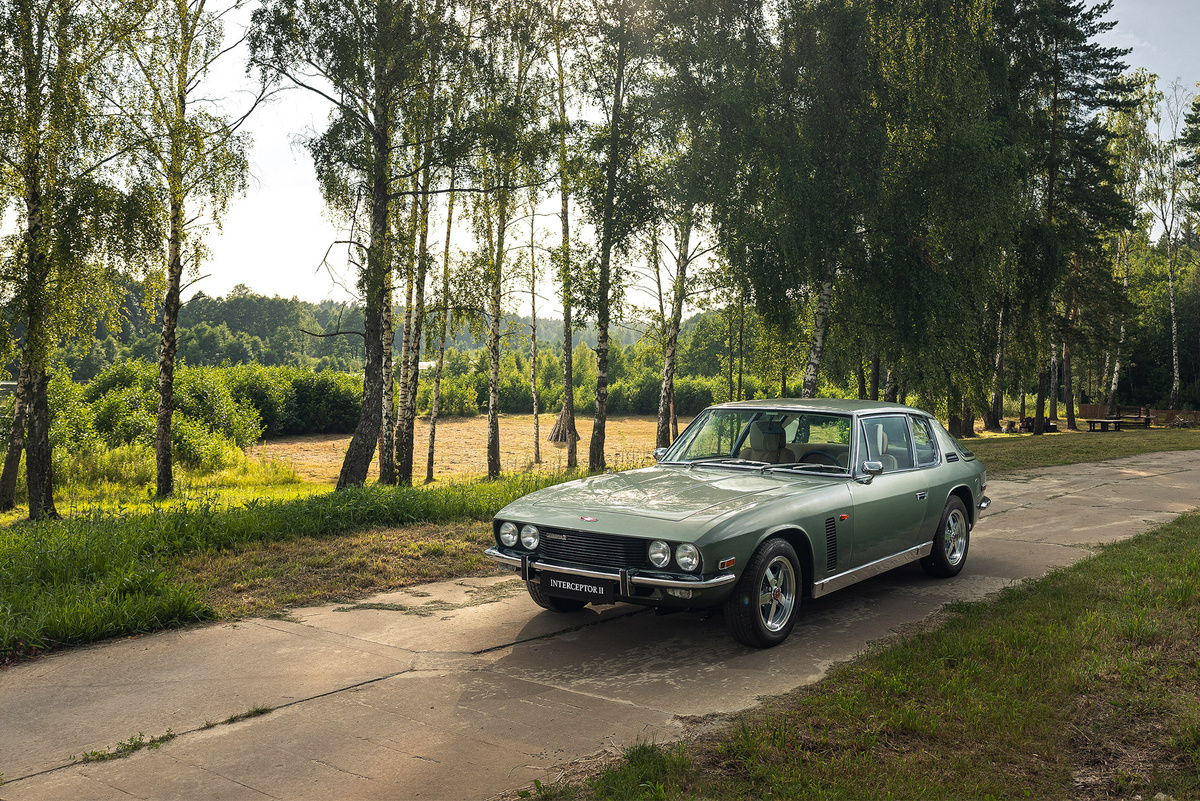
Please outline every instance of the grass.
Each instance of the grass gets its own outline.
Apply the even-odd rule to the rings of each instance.
[[[0,529],[0,663],[57,647],[213,619],[221,612],[236,615],[368,590],[463,574],[481,566],[464,557],[481,542],[480,527],[459,535],[443,524],[487,520],[509,501],[568,476],[516,475],[499,480],[397,488],[366,487],[281,500],[255,499],[230,507],[214,496],[180,500],[161,507],[112,513],[99,509],[61,521],[22,522]],[[375,552],[350,553],[353,543],[338,538],[370,531],[433,523],[444,525],[429,536],[379,533]],[[273,572],[268,601],[245,593],[245,582]],[[360,545],[373,540],[364,533]],[[362,577],[348,581],[351,571]]]
[[[985,464],[990,476],[1045,467],[1106,460],[1155,452],[1200,449],[1200,429],[1159,428],[1155,429],[1134,429],[1117,432],[1062,432],[1037,436],[1030,434],[994,434],[985,432],[981,436],[963,440],[964,445],[975,453]]]
[[[72,762],[86,763],[108,761],[123,758],[145,748],[156,749],[177,736],[168,728],[164,735],[146,739],[144,733],[140,733],[121,742],[111,749],[104,749],[97,751],[90,751],[77,758],[73,756],[71,758]]]
[[[1200,583],[1200,515],[1190,514],[1147,534],[1106,547],[1098,556],[1004,592],[995,601],[953,605],[943,625],[891,643],[834,669],[823,680],[741,716],[725,731],[683,744],[634,746],[611,768],[584,784],[535,788],[531,795],[546,798],[618,799],[903,798],[1030,798],[1200,797]]]

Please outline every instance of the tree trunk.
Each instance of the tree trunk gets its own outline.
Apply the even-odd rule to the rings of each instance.
[[[563,376],[564,384],[562,408],[555,429],[565,436],[567,455],[567,470],[577,469],[578,436],[575,423],[573,380],[573,308],[574,303],[569,214],[570,181],[569,170],[569,156],[566,135],[570,123],[567,113],[565,85],[566,79],[562,37],[555,36],[556,65],[556,82],[559,122],[558,161],[561,206],[560,211],[561,239],[558,269],[562,291],[564,336],[563,353]]]
[[[383,382],[382,413],[379,444],[379,484],[391,486],[396,485],[396,468],[394,456],[394,434],[396,401],[394,389],[393,360],[393,292],[390,271],[385,292],[381,322],[382,334]]]
[[[877,353],[872,357],[869,390],[870,401],[879,401],[879,384],[881,364],[879,355]]]
[[[1004,309],[1001,305],[998,315],[996,349],[993,364],[992,395],[990,407],[985,415],[985,429],[994,432],[998,432],[1002,430],[1001,421],[1003,414],[1004,378]]]
[[[1058,411],[1058,405],[1061,399],[1060,394],[1060,378],[1057,347],[1052,347],[1050,356],[1049,389],[1049,406],[1048,419],[1055,421],[1059,420]]]
[[[412,329],[409,341],[408,363],[405,373],[407,385],[404,395],[406,401],[399,414],[401,433],[397,438],[398,453],[397,458],[398,482],[408,487],[412,485],[417,397],[419,385],[419,368],[425,316],[425,286],[428,272],[429,252],[428,244],[429,220],[429,193],[431,178],[430,170],[427,166],[423,174],[420,208],[418,218],[419,226],[416,271],[413,302]],[[431,162],[432,154],[427,145],[426,164]]]
[[[401,338],[399,388],[397,410],[392,441],[397,483],[411,484],[411,475],[408,481],[403,480],[400,466],[406,447],[405,437],[412,434],[405,429],[403,418],[408,405],[409,372],[412,367],[410,356],[413,345],[414,276],[415,268],[412,257],[416,255],[415,243],[406,249],[407,257],[404,266],[405,285],[404,318]],[[411,244],[419,218],[419,201],[418,192],[414,191],[409,212],[409,223],[404,229],[404,235]],[[419,182],[415,179],[413,184],[414,190],[419,190]]]
[[[866,374],[861,358],[856,367],[857,382],[858,388],[858,400],[867,400]]]
[[[961,415],[962,405],[962,399],[961,395],[956,388],[952,387],[949,392],[947,400],[948,417],[947,422],[947,429],[950,434],[955,437],[963,437],[963,431]]]
[[[614,245],[615,203],[619,149],[623,131],[624,82],[627,57],[627,21],[623,16],[619,22],[620,27],[614,75],[614,81],[602,213],[602,231],[598,283],[597,314],[597,362],[596,409],[589,451],[589,471],[600,472],[606,468],[605,449],[608,387],[609,336],[611,289],[611,256]]]
[[[1034,425],[1032,434],[1039,435],[1045,433],[1045,413],[1048,385],[1048,371],[1044,363],[1039,372],[1038,385],[1038,390],[1036,399]]]
[[[155,444],[156,466],[156,496],[161,499],[170,496],[173,491],[172,420],[174,408],[173,391],[177,343],[176,338],[178,319],[181,302],[182,252],[182,233],[184,214],[181,193],[172,190],[170,209],[169,255],[167,285],[163,308],[163,319],[160,343],[158,388],[159,400],[156,422]]]
[[[28,436],[26,443],[26,453],[27,485],[29,505],[29,519],[35,520],[60,517],[56,509],[53,494],[53,475],[52,450],[49,437],[50,417],[47,391],[50,377],[45,369],[35,367],[30,370],[29,391],[30,405],[27,418]]]
[[[975,428],[975,412],[969,401],[963,398],[962,405],[962,411],[960,427],[960,436],[964,438],[976,437]]]
[[[805,369],[801,395],[804,399],[816,397],[820,367],[828,329],[834,286],[838,269],[836,265],[831,267],[823,283],[813,321],[813,331]]]
[[[687,270],[690,258],[691,217],[689,211],[677,229],[676,255],[677,263],[672,287],[670,316],[668,320],[664,348],[664,367],[661,385],[656,435],[656,447],[668,447],[673,440],[672,427],[674,404],[674,380],[676,365],[678,336],[681,324],[686,285]]]
[[[383,359],[382,312],[391,264],[388,242],[391,150],[392,141],[390,111],[382,98],[377,97],[373,115],[371,185],[371,225],[366,268],[359,281],[364,298],[364,389],[361,413],[347,450],[337,484],[338,489],[363,485],[374,457],[382,422],[383,388]],[[379,78],[384,65],[377,62],[375,69]]]
[[[897,403],[898,385],[895,374],[895,370],[893,366],[889,365],[886,372],[884,397],[884,401],[890,403]]]
[[[1078,430],[1076,424],[1074,397],[1074,385],[1072,371],[1072,355],[1068,336],[1064,336],[1063,349],[1063,392],[1066,404],[1066,427],[1070,430]]]
[[[442,296],[443,311],[442,328],[440,332],[438,357],[431,402],[429,440],[425,482],[430,484],[434,479],[434,465],[437,422],[440,409],[440,399],[441,383],[444,369],[446,346],[450,328],[450,259],[453,228],[456,172],[452,164],[450,175],[447,208],[446,235],[443,256],[443,273]]]
[[[492,227],[489,220],[488,229],[490,263],[489,329],[487,346],[489,355],[489,389],[487,455],[488,478],[494,479],[499,477],[501,469],[500,458],[499,419],[500,326],[502,310],[502,282],[506,227],[508,215],[507,192],[502,189],[498,194],[498,208],[495,217],[495,236],[492,242]]]
[[[1172,384],[1169,402],[1171,411],[1179,409],[1180,376],[1177,315],[1176,311],[1175,274],[1175,263],[1176,257],[1172,239],[1168,230],[1167,240],[1168,260],[1168,287],[1172,342]]]
[[[20,462],[24,450],[25,436],[26,414],[30,392],[29,385],[29,371],[25,362],[21,359],[14,401],[14,414],[10,432],[10,437],[3,471],[0,475],[0,512],[11,511],[15,506]]]
[[[536,286],[537,278],[535,246],[533,228],[531,224],[530,241],[530,285],[531,307],[531,324],[530,328],[531,342],[530,380],[533,420],[533,463],[540,465],[542,461],[540,453],[540,430],[539,397],[537,383],[537,362],[538,356]],[[531,215],[536,213],[536,209],[531,209]]]

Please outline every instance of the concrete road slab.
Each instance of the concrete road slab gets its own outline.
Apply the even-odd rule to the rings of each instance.
[[[1200,452],[1147,455],[1104,463],[1038,470],[989,483],[993,504],[974,531],[966,571],[951,580],[931,580],[912,564],[806,604],[791,639],[764,652],[740,646],[729,636],[719,616],[663,615],[621,604],[562,615],[538,609],[510,574],[438,583],[355,602],[294,611],[292,618],[206,626],[63,652],[0,672],[0,799],[310,799],[481,798],[555,774],[553,766],[607,749],[680,736],[690,716],[736,711],[822,677],[829,667],[957,600],[976,600],[1094,553],[1096,548],[1149,529],[1200,503]],[[170,729],[178,736],[160,748],[110,762],[70,765],[70,756],[112,747],[140,732],[151,738]],[[203,728],[256,706],[274,709],[261,717]]]

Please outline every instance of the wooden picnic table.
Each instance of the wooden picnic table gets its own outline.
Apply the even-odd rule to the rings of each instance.
[[[1109,430],[1109,426],[1112,426],[1115,431],[1120,431],[1124,420],[1117,418],[1089,418],[1084,420],[1088,425],[1091,432],[1096,431],[1098,427],[1101,432],[1105,432]]]

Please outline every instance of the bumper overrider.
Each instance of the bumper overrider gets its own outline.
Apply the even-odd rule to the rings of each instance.
[[[536,555],[528,554],[519,556],[504,553],[494,546],[485,550],[485,555],[499,563],[520,573],[522,580],[533,581],[542,573],[547,573],[616,582],[619,597],[633,598],[636,594],[635,587],[698,591],[722,587],[736,581],[738,577],[732,573],[722,573],[711,578],[665,578],[640,574],[637,570],[608,570],[600,568],[586,568],[560,564],[538,559]]]

